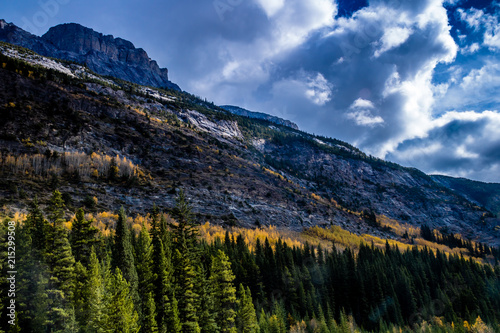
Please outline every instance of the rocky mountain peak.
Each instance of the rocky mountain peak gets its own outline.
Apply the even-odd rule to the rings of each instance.
[[[134,44],[122,38],[115,38],[111,35],[105,35],[76,23],[63,24],[50,28],[48,32],[41,37],[36,36],[2,20],[0,24],[0,41],[6,42],[28,48],[42,55],[72,61],[87,65],[90,69],[99,74],[111,76],[142,85],[180,90],[178,86],[168,80],[168,69],[159,67],[156,61],[150,59],[146,51],[141,48],[135,48]]]

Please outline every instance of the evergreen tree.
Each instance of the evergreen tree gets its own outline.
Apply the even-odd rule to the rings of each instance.
[[[156,309],[152,292],[149,292],[146,296],[142,296],[143,301],[142,302],[142,318],[140,319],[141,327],[142,332],[149,332],[154,333],[158,332],[158,327],[156,321]]]
[[[50,229],[49,240],[49,245],[47,254],[50,270],[50,275],[47,292],[49,297],[49,310],[47,323],[50,330],[56,331],[66,329],[74,324],[74,311],[71,302],[75,285],[75,281],[74,268],[75,262],[68,239],[67,231],[64,226],[64,222],[63,218],[64,214],[64,204],[60,192],[56,190],[51,198],[48,210],[49,214],[49,218],[52,224]]]
[[[135,260],[137,264],[136,267],[138,278],[138,293],[140,297],[140,311],[139,315],[142,328],[156,326],[156,308],[154,303],[153,290],[153,275],[152,271],[153,259],[152,257],[153,253],[152,242],[145,225],[143,225],[136,243],[136,256]]]
[[[92,221],[85,220],[84,216],[84,212],[82,208],[77,210],[74,222],[73,222],[71,235],[70,242],[72,247],[72,251],[76,261],[80,262],[86,267],[89,263],[90,253],[91,249],[98,241],[96,237],[98,229],[92,226]]]
[[[156,320],[158,327],[158,332],[163,333],[170,332],[177,333],[178,312],[177,307],[169,297],[172,291],[171,282],[171,267],[169,258],[165,256],[165,252],[159,231],[159,227],[153,223],[152,229],[152,269],[153,291],[156,308]],[[153,221],[154,223],[154,214],[153,216]]]
[[[212,260],[210,280],[214,289],[214,293],[216,320],[221,333],[236,333],[235,322],[235,318],[236,314],[235,310],[236,300],[236,290],[233,284],[234,276],[231,270],[231,265],[226,254],[220,250],[218,250],[217,254]]]
[[[77,321],[82,324],[86,323],[88,319],[88,301],[90,296],[90,292],[89,288],[88,283],[89,278],[87,269],[83,266],[81,262],[77,261],[75,265],[75,279],[74,300],[75,316]]]
[[[182,332],[185,333],[200,332],[196,310],[195,303],[198,296],[194,291],[194,281],[196,277],[196,273],[194,268],[191,263],[189,256],[185,253],[181,254],[180,250],[175,250],[176,266],[174,273],[176,281],[178,293],[176,293],[179,303],[179,318],[182,324]]]
[[[238,301],[239,305],[236,317],[237,319],[237,323],[238,333],[258,333],[259,329],[258,327],[257,318],[254,306],[252,300],[251,293],[249,288],[245,289],[242,284],[240,284],[238,294]]]
[[[183,327],[179,317],[178,302],[174,294],[171,297],[171,301],[167,303],[167,309],[166,313],[167,317],[167,322],[168,332],[171,333],[179,333],[182,331]]]
[[[47,236],[50,231],[50,227],[48,222],[44,217],[42,212],[38,204],[37,195],[31,203],[26,220],[24,224],[31,236],[33,250],[36,260],[41,261],[46,250],[48,241]]]
[[[187,201],[183,190],[181,190],[176,199],[176,205],[173,211],[173,216],[177,222],[177,225],[173,224],[171,226],[173,233],[173,245],[174,249],[178,249],[181,253],[186,254],[192,259],[196,258],[197,250],[197,239],[198,233],[195,227],[192,223],[192,209]]]
[[[196,275],[195,286],[195,293],[199,296],[196,303],[197,314],[201,332],[204,333],[213,333],[218,332],[218,328],[215,321],[214,304],[214,298],[212,285],[209,282],[203,265],[198,265],[198,271]]]
[[[86,315],[85,314],[86,321],[84,325],[86,332],[92,332],[101,333],[105,332],[108,325],[108,322],[106,310],[107,305],[105,288],[108,283],[105,279],[110,274],[103,273],[97,256],[93,248],[92,247],[90,257],[88,275],[89,276],[86,288],[89,293],[86,303],[83,308],[85,309]]]
[[[107,329],[113,332],[128,333],[132,333],[139,332],[139,320],[137,312],[135,310],[132,296],[130,292],[130,285],[123,276],[119,268],[117,267],[108,284],[106,287],[106,295],[108,299],[108,305],[106,309],[107,315]]]
[[[118,215],[119,217],[116,226],[114,241],[113,252],[114,266],[119,269],[124,278],[130,283],[130,294],[135,304],[138,304],[139,300],[138,289],[138,277],[135,265],[132,243],[131,242],[131,237],[129,228],[127,224],[127,219],[124,208],[122,206]]]

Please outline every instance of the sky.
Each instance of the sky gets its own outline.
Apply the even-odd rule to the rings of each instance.
[[[347,141],[369,154],[426,172],[500,183],[500,1],[441,0],[126,0],[18,0],[0,2],[0,17],[40,36],[54,25],[71,22],[79,23],[100,32],[127,39],[147,51],[150,57],[169,70],[169,78],[183,89],[221,105],[231,104],[293,120],[302,130]]]

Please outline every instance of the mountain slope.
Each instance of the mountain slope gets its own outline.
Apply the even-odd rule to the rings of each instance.
[[[442,185],[450,189],[463,196],[469,200],[475,202],[489,210],[495,215],[500,216],[500,184],[494,183],[487,183],[461,178],[456,178],[439,175],[433,175],[432,179]]]
[[[230,112],[234,114],[246,117],[265,120],[276,124],[286,126],[298,130],[298,126],[294,123],[288,120],[273,116],[263,113],[250,111],[236,106],[228,105],[222,105],[221,108]]]
[[[1,204],[14,209],[21,198],[37,195],[45,199],[52,188],[60,188],[76,206],[84,204],[93,209],[113,210],[123,205],[132,211],[146,212],[155,204],[167,210],[173,207],[176,189],[182,186],[188,194],[197,214],[197,220],[251,227],[258,225],[274,225],[300,230],[304,227],[338,225],[357,234],[366,233],[387,238],[401,238],[399,234],[383,226],[387,222],[419,226],[423,224],[494,245],[499,245],[499,222],[486,210],[439,184],[422,172],[373,158],[341,141],[315,136],[267,121],[238,116],[186,93],[147,88],[93,74],[73,64],[59,63],[46,67],[49,60],[26,51],[4,45],[0,62],[0,110],[3,121],[0,125],[0,145],[2,149],[0,194]],[[112,171],[112,159],[118,168],[115,175]]]
[[[168,69],[159,67],[156,61],[150,59],[144,50],[135,48],[131,42],[110,35],[106,36],[93,30],[74,23],[60,25],[50,28],[48,32],[41,37],[33,35],[10,23],[0,20],[0,40],[9,43],[28,48],[44,56],[72,61],[85,65],[93,71],[99,74],[113,76],[128,81],[143,85],[169,89],[180,90],[178,86],[168,80]]]

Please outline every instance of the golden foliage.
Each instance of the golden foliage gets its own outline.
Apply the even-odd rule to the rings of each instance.
[[[56,157],[49,157],[43,154],[35,154],[29,155],[27,154],[16,156],[9,154],[0,157],[0,165],[14,173],[20,173],[44,177],[52,175],[61,175],[64,171],[71,174],[76,173],[83,179],[88,179],[92,176],[97,178],[99,175],[106,176],[114,159],[118,172],[118,176],[128,177],[144,175],[139,168],[125,157],[121,157],[117,155],[113,157],[96,153],[89,155],[82,152],[66,152],[61,155]],[[34,146],[29,138],[22,140],[25,145]],[[44,141],[38,141],[37,144],[46,145]]]
[[[300,233],[287,230],[279,230],[273,226],[255,229],[250,229],[235,227],[228,230],[230,237],[236,239],[240,234],[251,251],[254,250],[257,239],[263,244],[264,244],[266,237],[274,250],[276,242],[280,239],[290,247],[303,247],[305,240]],[[226,231],[223,227],[211,224],[208,222],[200,226],[199,230],[201,238],[211,244],[217,239],[224,240]]]

